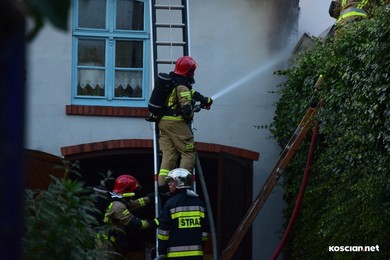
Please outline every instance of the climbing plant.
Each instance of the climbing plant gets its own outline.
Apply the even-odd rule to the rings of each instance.
[[[320,138],[299,217],[295,224],[286,252],[291,259],[390,259],[390,194],[390,74],[390,5],[386,4],[374,10],[371,18],[349,24],[337,32],[337,38],[325,42],[321,39],[315,39],[315,48],[301,54],[293,60],[290,68],[276,73],[286,77],[286,81],[280,86],[281,99],[276,103],[276,115],[270,129],[273,135],[282,147],[286,144],[306,110],[310,100],[313,96],[313,87],[319,75],[323,75],[325,80],[318,93],[318,99],[323,100],[324,105],[314,120],[320,120]],[[298,193],[309,145],[310,137],[308,137],[288,167],[284,177],[285,200],[288,206],[285,212],[286,223],[290,217]],[[330,252],[330,246],[375,246],[375,252]]]

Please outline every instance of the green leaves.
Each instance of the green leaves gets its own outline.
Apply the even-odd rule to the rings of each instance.
[[[97,248],[95,242],[96,242],[97,232],[96,228],[98,224],[94,214],[97,210],[94,205],[94,202],[97,198],[98,194],[91,192],[91,190],[85,187],[83,183],[77,180],[67,179],[60,179],[52,177],[53,181],[48,188],[48,190],[40,191],[25,190],[25,207],[26,211],[25,224],[25,235],[23,241],[25,259],[65,259],[78,259],[82,260],[87,259],[102,259],[110,253],[103,248]]]
[[[328,245],[378,245],[383,249],[368,257],[375,259],[386,259],[390,257],[388,238],[390,234],[387,227],[390,223],[390,196],[388,192],[390,188],[390,80],[389,76],[390,60],[390,5],[375,9],[372,18],[349,24],[338,32],[338,38],[324,45],[319,39],[315,48],[299,56],[294,62],[294,67],[276,73],[288,78],[280,88],[281,98],[277,104],[275,120],[271,126],[271,131],[280,144],[284,146],[302,117],[313,94],[313,85],[320,74],[324,75],[325,80],[319,91],[319,98],[324,100],[324,107],[318,112],[318,117],[321,121],[319,141],[300,215],[294,227],[294,233],[290,242],[289,251],[291,258],[308,259],[340,258],[344,256],[350,259],[361,256],[353,253],[346,255],[329,254]],[[290,217],[299,189],[308,149],[310,137],[307,137],[287,169],[284,186],[286,192],[285,199],[288,205],[286,212],[286,222]]]

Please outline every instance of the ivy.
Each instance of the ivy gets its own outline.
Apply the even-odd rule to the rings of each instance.
[[[325,104],[316,117],[321,123],[319,140],[300,214],[295,224],[287,249],[287,256],[294,259],[354,259],[358,258],[379,259],[390,259],[389,227],[390,223],[390,102],[390,69],[390,4],[385,4],[374,10],[371,18],[352,23],[338,31],[337,38],[324,44],[321,39],[314,39],[316,47],[300,55],[293,60],[293,66],[277,73],[287,79],[279,88],[280,99],[276,104],[276,114],[270,130],[274,137],[282,147],[286,144],[306,110],[313,95],[313,87],[320,73],[324,76],[324,82],[319,91],[318,96]],[[308,136],[299,149],[286,171],[283,185],[286,192],[284,198],[288,206],[284,214],[288,223],[298,194],[309,146],[310,136]],[[329,252],[329,246],[358,246],[366,246],[379,245],[380,252],[363,253],[359,252],[339,253]]]

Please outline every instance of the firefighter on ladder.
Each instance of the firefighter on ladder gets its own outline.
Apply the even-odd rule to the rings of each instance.
[[[176,61],[174,71],[169,74],[176,86],[168,96],[166,104],[165,114],[160,119],[158,125],[160,131],[159,136],[159,143],[162,153],[162,160],[158,176],[158,185],[161,193],[167,193],[166,178],[167,174],[172,170],[177,167],[177,163],[180,155],[180,160],[179,167],[186,169],[192,173],[195,163],[196,158],[194,137],[190,125],[193,119],[194,113],[194,103],[200,101],[202,108],[209,110],[213,101],[210,97],[205,97],[191,87],[194,83],[194,73],[198,65],[193,58],[189,56],[183,56]]]

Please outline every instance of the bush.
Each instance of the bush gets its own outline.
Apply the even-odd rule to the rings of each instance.
[[[300,55],[294,62],[294,67],[277,73],[287,78],[280,90],[281,98],[276,105],[276,115],[270,131],[282,147],[286,144],[306,110],[309,101],[313,94],[313,86],[319,75],[324,75],[325,80],[317,96],[324,101],[324,105],[315,118],[321,121],[320,132],[320,139],[318,143],[309,181],[300,213],[288,246],[288,256],[295,259],[321,259],[326,258],[345,259],[361,258],[363,253],[329,253],[329,246],[366,246],[379,245],[379,252],[366,253],[369,259],[390,259],[389,240],[390,232],[388,227],[390,223],[390,155],[390,81],[389,77],[390,59],[390,6],[387,4],[374,10],[371,18],[350,24],[339,31],[338,38],[325,44],[317,38],[315,48]],[[310,137],[307,137],[286,171],[284,186],[286,192],[285,199],[288,205],[285,215],[289,220],[298,193],[309,145]]]
[[[69,174],[73,170],[65,170],[65,178],[61,179],[52,176],[53,182],[49,185],[48,190],[39,191],[25,190],[25,205],[26,210],[25,225],[25,235],[23,241],[25,259],[56,259],[60,260],[77,259],[83,260],[88,259],[107,259],[110,252],[105,249],[110,245],[97,248],[96,245],[98,221],[95,216],[98,212],[94,204],[97,199],[98,194],[93,192],[80,181],[67,178]],[[103,244],[109,241],[102,240]]]

